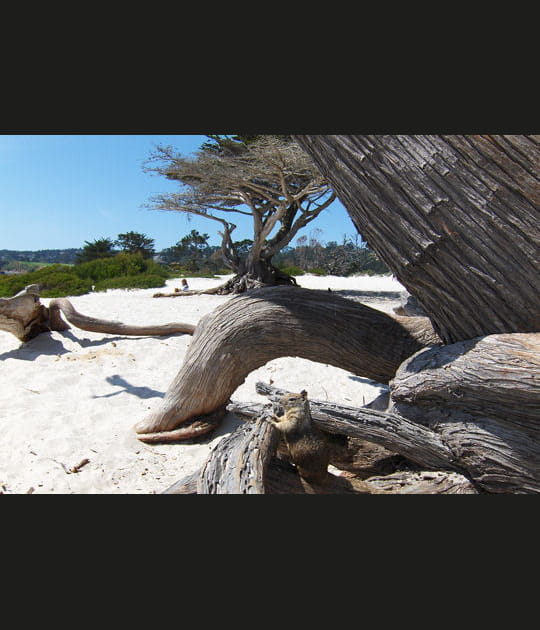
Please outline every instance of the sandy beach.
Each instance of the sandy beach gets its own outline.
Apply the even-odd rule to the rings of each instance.
[[[0,330],[0,491],[4,493],[81,494],[160,494],[178,480],[200,468],[215,445],[242,421],[229,413],[219,429],[197,443],[146,445],[135,437],[133,426],[160,402],[179,369],[192,338],[190,334],[162,337],[128,337],[87,332],[73,327],[68,331],[43,334],[23,345],[12,335]],[[255,392],[255,382],[261,380],[292,391],[306,389],[312,398],[334,400],[358,406],[368,403],[383,390],[382,386],[339,369],[294,357],[284,357],[272,361],[251,374],[232,396],[232,400],[269,402]],[[69,298],[76,309],[86,315],[135,324],[158,324],[177,321],[195,324],[206,314],[231,297],[204,295],[164,299],[151,298],[157,289],[143,290],[114,290]],[[340,291],[398,292],[404,287],[390,276],[324,277],[306,275],[298,278],[299,285],[307,288]],[[361,300],[370,306],[390,313],[400,300],[376,296]],[[220,279],[187,278],[191,289],[211,288],[228,277]],[[167,281],[167,288],[159,291],[170,292],[181,285],[181,278]],[[77,473],[69,471],[87,460]],[[42,303],[48,306],[49,300],[42,297]]]

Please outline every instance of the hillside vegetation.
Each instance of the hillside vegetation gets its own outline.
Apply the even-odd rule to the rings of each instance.
[[[21,291],[29,284],[39,284],[42,297],[60,297],[81,295],[93,291],[102,291],[115,288],[157,288],[165,286],[165,280],[171,276],[170,272],[163,266],[150,259],[144,259],[141,254],[130,254],[122,252],[112,257],[71,265],[52,264],[35,271],[21,274],[0,276],[0,297],[10,297]]]

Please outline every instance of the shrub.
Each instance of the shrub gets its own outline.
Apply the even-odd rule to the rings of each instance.
[[[51,274],[39,282],[40,288],[40,296],[49,298],[82,295],[88,293],[91,289],[91,283],[78,277],[71,273],[59,273]]]
[[[23,290],[28,284],[32,284],[34,282],[27,277],[33,274],[20,274],[22,275],[0,277],[0,297],[10,297]]]
[[[110,258],[103,258],[75,265],[74,270],[79,277],[92,280],[95,283],[109,278],[113,278],[121,276],[134,276],[143,273],[148,273],[152,264],[155,265],[154,261],[145,261],[140,253],[136,254],[120,253],[115,256]]]
[[[105,290],[109,288],[159,288],[165,286],[165,281],[170,275],[167,270],[153,260],[144,260],[141,254],[120,253],[116,256],[77,264],[73,266],[55,264],[45,267],[34,272],[12,276],[0,277],[0,297],[10,297],[21,291],[29,284],[39,284],[42,297],[59,297],[80,295],[90,292],[93,284],[97,290]]]
[[[135,289],[160,288],[165,286],[165,280],[162,275],[150,274],[138,274],[133,276],[119,276],[114,278],[110,278],[100,281],[95,284],[95,291],[105,291],[108,289]]]
[[[29,284],[38,284],[40,288],[40,294],[44,297],[62,297],[68,295],[81,295],[90,291],[92,283],[79,278],[73,271],[73,267],[55,264],[43,268],[34,272],[0,278],[0,297],[10,297],[21,291]]]

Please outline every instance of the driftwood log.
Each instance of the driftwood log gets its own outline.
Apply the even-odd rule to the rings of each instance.
[[[25,342],[44,332],[68,330],[70,326],[62,319],[61,312],[70,324],[85,331],[132,336],[141,336],[168,335],[182,333],[192,335],[196,327],[186,323],[171,323],[160,325],[140,326],[86,316],[78,312],[67,298],[56,298],[51,300],[48,307],[41,304],[38,285],[29,285],[21,292],[10,298],[0,298],[0,329],[15,335],[20,341]]]

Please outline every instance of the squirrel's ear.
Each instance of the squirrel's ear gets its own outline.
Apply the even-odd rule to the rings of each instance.
[[[300,393],[301,397],[305,399],[307,398],[307,392],[306,390],[302,390]]]

